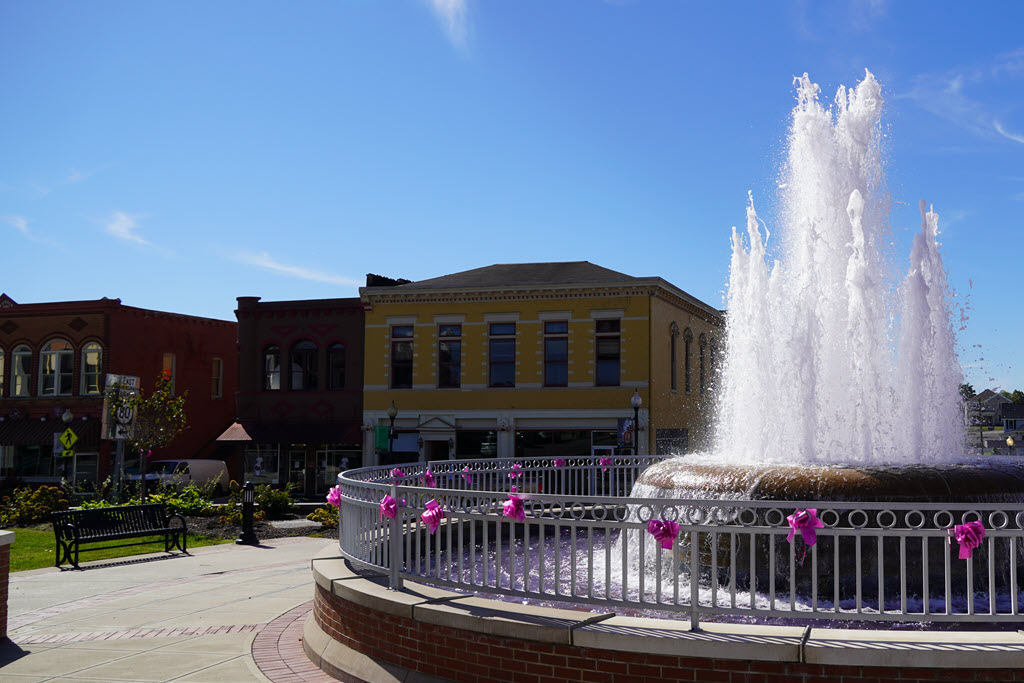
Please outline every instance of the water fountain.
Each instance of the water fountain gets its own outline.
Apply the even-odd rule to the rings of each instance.
[[[1018,500],[1024,491],[1024,469],[1006,460],[982,463],[965,459],[963,411],[958,391],[962,378],[956,354],[950,295],[938,243],[939,217],[921,202],[922,228],[914,237],[907,274],[897,284],[889,251],[888,197],[882,161],[881,90],[873,76],[869,74],[853,89],[840,88],[830,110],[818,101],[819,88],[806,75],[796,80],[798,103],[793,113],[787,162],[780,186],[779,229],[765,231],[750,199],[745,236],[733,230],[729,291],[726,359],[720,378],[716,444],[712,455],[671,460],[649,469],[636,493],[645,496],[804,500],[904,500],[941,501]],[[767,244],[772,239],[779,257],[769,266]]]

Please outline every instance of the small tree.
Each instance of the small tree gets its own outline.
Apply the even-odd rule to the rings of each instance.
[[[122,387],[115,385],[109,393],[111,413],[121,410],[134,411],[134,426],[129,438],[125,439],[125,446],[140,455],[140,477],[143,502],[146,498],[146,461],[151,455],[153,449],[167,446],[187,427],[187,420],[184,408],[187,392],[174,397],[171,373],[165,370],[158,377],[152,391],[148,396],[141,392],[133,393],[121,391]]]

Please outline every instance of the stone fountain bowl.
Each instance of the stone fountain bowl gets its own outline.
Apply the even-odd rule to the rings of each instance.
[[[1024,465],[1015,458],[981,459],[956,463],[925,465],[799,465],[767,464],[745,465],[711,463],[677,457],[652,465],[638,479],[637,484],[652,488],[659,493],[673,491],[673,497],[703,499],[806,501],[855,501],[965,503],[975,502],[1012,503],[1024,500]]]

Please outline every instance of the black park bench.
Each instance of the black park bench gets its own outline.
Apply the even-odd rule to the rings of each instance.
[[[141,545],[154,542],[150,540],[136,541],[140,537],[164,536],[165,551],[169,552],[175,548],[186,553],[187,533],[185,518],[178,514],[168,515],[164,504],[143,504],[105,507],[54,512],[52,521],[56,540],[56,567],[68,561],[74,568],[79,568],[80,545],[112,541],[128,541],[123,543],[103,546],[103,548]],[[87,548],[82,551],[97,550],[101,548]]]

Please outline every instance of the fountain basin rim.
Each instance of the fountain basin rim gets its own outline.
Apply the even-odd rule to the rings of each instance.
[[[814,628],[804,640],[805,627],[702,622],[700,631],[690,631],[688,621],[641,618],[517,604],[470,596],[407,580],[405,589],[389,591],[385,574],[359,570],[332,545],[314,556],[312,564],[319,610],[328,609],[333,601],[348,603],[367,612],[367,620],[374,620],[373,612],[412,620],[419,626],[413,630],[429,642],[432,625],[530,643],[542,642],[593,650],[670,655],[679,655],[684,647],[686,658],[698,658],[817,664],[829,666],[855,666],[953,668],[1015,668],[1024,665],[1024,634],[1017,631],[905,631]],[[313,654],[311,643],[333,641],[311,614],[306,629],[310,636],[304,645],[315,663],[322,658],[321,669],[349,667],[345,648],[324,648]]]

